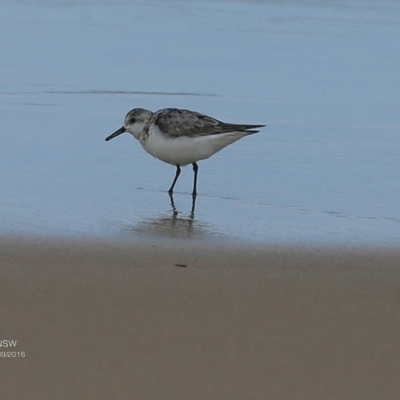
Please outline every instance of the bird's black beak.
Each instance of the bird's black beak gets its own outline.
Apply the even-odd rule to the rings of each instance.
[[[113,133],[104,140],[107,141],[108,141],[125,132],[126,132],[126,130],[124,126],[122,127]]]

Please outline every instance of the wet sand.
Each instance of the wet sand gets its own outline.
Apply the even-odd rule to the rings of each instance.
[[[0,240],[0,340],[18,340],[12,351],[26,354],[24,358],[1,358],[0,376],[2,397],[9,399],[230,399],[396,399],[400,392],[400,250],[387,248],[367,249],[345,248],[304,248],[272,246],[239,246],[216,244],[212,246],[187,242],[120,243],[84,240],[63,240],[2,236]]]

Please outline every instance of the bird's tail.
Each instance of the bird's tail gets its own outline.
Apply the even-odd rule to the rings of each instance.
[[[253,134],[253,133],[257,133],[260,131],[255,129],[260,128],[267,126],[265,125],[243,125],[243,127],[242,131]]]

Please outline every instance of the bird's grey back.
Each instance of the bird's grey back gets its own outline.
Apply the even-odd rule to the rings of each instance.
[[[265,125],[246,125],[225,123],[209,116],[191,110],[172,108],[166,108],[158,111],[153,114],[152,121],[160,130],[170,136],[176,137],[185,136],[202,136],[218,134],[237,131],[242,131],[249,134],[259,132],[253,129],[262,127]]]

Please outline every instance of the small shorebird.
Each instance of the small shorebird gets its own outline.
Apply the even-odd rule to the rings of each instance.
[[[198,168],[197,161],[208,158],[228,145],[248,135],[259,132],[256,129],[266,125],[250,125],[225,123],[206,115],[185,109],[167,108],[154,112],[141,108],[135,108],[128,112],[125,118],[124,125],[104,140],[108,141],[125,132],[131,133],[148,153],[162,161],[176,166],[176,174],[168,192],[171,196],[176,183],[181,172],[181,167],[192,163],[194,174],[194,182],[192,195],[197,196],[197,178]]]

